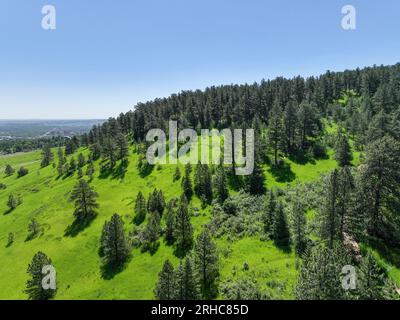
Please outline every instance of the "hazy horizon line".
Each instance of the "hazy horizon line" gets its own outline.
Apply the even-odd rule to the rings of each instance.
[[[101,120],[101,121],[109,119],[107,118],[0,118],[0,121],[97,121]]]

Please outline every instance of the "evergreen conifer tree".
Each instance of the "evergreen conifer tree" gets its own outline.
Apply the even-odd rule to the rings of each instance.
[[[188,205],[186,197],[182,194],[180,201],[177,211],[176,215],[175,228],[175,237],[177,241],[177,249],[183,253],[190,249],[192,245],[193,241],[193,228],[191,224],[188,209]]]
[[[272,109],[270,114],[268,130],[268,140],[273,151],[274,157],[274,165],[277,166],[278,164],[278,156],[279,148],[282,142],[283,130],[282,120],[283,116],[281,108],[278,101],[275,101]]]
[[[255,161],[254,166],[253,172],[245,177],[245,190],[252,195],[260,195],[264,194],[266,190],[265,185],[265,178],[261,165],[258,161]]]
[[[276,198],[275,193],[271,190],[268,195],[266,201],[265,211],[263,217],[263,219],[264,233],[272,237],[272,233],[274,217],[277,206],[277,202]]]
[[[279,245],[287,245],[289,244],[290,236],[289,227],[287,221],[286,214],[282,203],[278,202],[275,212],[273,220],[272,230],[272,234],[274,242]]]
[[[304,255],[303,263],[300,270],[299,277],[295,290],[296,298],[302,300],[340,300],[348,298],[350,293],[342,288],[342,282],[343,278],[342,271],[343,266],[349,265],[351,261],[350,257],[346,253],[344,248],[340,244],[335,244],[331,249],[322,245],[307,249]]]
[[[174,300],[176,293],[176,279],[175,275],[174,268],[170,261],[167,259],[164,264],[162,269],[158,276],[159,278],[154,291],[156,299],[161,300]]]
[[[86,174],[89,178],[90,183],[93,179],[94,174],[95,170],[94,164],[92,160],[91,159],[88,163],[87,169],[86,170]]]
[[[42,157],[41,166],[42,168],[47,166],[52,162],[54,157],[49,144],[47,144],[43,147],[42,152]]]
[[[97,203],[96,199],[98,195],[88,183],[82,179],[75,184],[73,191],[72,189],[71,198],[74,202],[75,207],[74,214],[75,218],[82,221],[92,218],[96,215],[96,210],[99,206]]]
[[[47,300],[53,298],[56,292],[56,289],[49,288],[45,289],[42,284],[43,279],[45,275],[42,272],[44,266],[52,265],[51,259],[47,257],[44,253],[39,251],[39,252],[35,254],[31,262],[28,267],[27,272],[30,277],[26,284],[26,288],[24,292],[27,294],[29,299],[34,300]]]
[[[5,170],[5,174],[6,176],[10,176],[14,174],[15,170],[11,165],[7,164]]]
[[[294,245],[298,254],[303,253],[306,243],[306,229],[307,221],[303,204],[297,199],[296,199],[293,204],[291,212],[291,221],[292,231],[291,233]]]
[[[170,201],[167,207],[166,223],[165,234],[165,239],[168,244],[170,244],[174,242],[175,238],[175,217],[174,206],[173,201]]]
[[[81,168],[85,166],[86,162],[86,160],[83,154],[81,152],[78,156],[78,168]]]
[[[13,210],[17,208],[18,204],[18,199],[12,194],[10,194],[8,198],[7,205],[9,209],[9,210]]]
[[[123,163],[127,161],[129,154],[129,149],[128,142],[124,134],[120,133],[116,135],[116,148],[118,156],[118,159],[122,161]]]
[[[118,154],[117,155],[118,152],[116,144],[114,140],[111,136],[107,136],[107,137],[104,142],[102,149],[102,155],[105,161],[108,161],[109,166],[112,168],[114,167],[117,160]]]
[[[340,166],[342,167],[350,165],[352,160],[352,153],[348,138],[345,134],[341,132],[343,130],[339,129],[337,140],[335,147],[335,158],[339,165]]]
[[[102,245],[104,256],[104,260],[105,264],[115,266],[119,266],[123,264],[127,259],[129,255],[129,246],[126,238],[124,232],[123,226],[123,222],[122,218],[118,214],[114,214],[109,221],[106,222],[103,228],[102,235]]]
[[[339,212],[338,204],[339,186],[339,173],[337,169],[334,169],[326,179],[324,189],[324,194],[320,210],[320,214],[321,238],[328,241],[329,248],[332,248],[335,240],[341,239],[340,230],[340,226],[341,218]]]
[[[40,231],[40,225],[37,221],[37,220],[33,218],[29,224],[28,227],[28,236],[31,240],[32,239],[38,235]]]
[[[210,299],[216,297],[217,289],[216,280],[219,274],[218,257],[217,248],[214,242],[212,241],[211,236],[206,226],[201,233],[197,236],[194,247],[194,260],[196,269],[200,284],[202,296],[205,299]]]
[[[199,292],[191,260],[189,258],[185,258],[183,262],[181,262],[176,273],[177,283],[176,298],[179,300],[195,300],[199,298]]]
[[[147,211],[146,201],[141,191],[140,190],[136,198],[135,205],[135,212],[134,223],[137,224],[137,225],[142,223],[145,219]]]
[[[397,221],[393,218],[400,207],[400,143],[390,137],[385,137],[371,143],[367,148],[365,161],[360,173],[360,189],[358,202],[363,204],[361,209],[367,213],[368,230],[370,234],[377,236],[384,236],[382,228],[388,220]],[[397,222],[397,228],[400,228],[400,223]]]
[[[225,171],[224,167],[221,165],[217,168],[214,180],[214,188],[217,201],[221,204],[229,197],[229,191],[228,191],[226,178]]]
[[[181,176],[181,174],[180,170],[178,166],[177,165],[174,173],[173,180],[174,181],[180,180]]]
[[[387,278],[383,270],[379,266],[374,258],[369,251],[363,258],[360,265],[358,270],[357,285],[357,290],[358,298],[362,300],[381,300],[390,299],[393,289],[390,285],[390,281]]]
[[[142,248],[144,251],[149,250],[150,252],[154,252],[157,247],[157,241],[159,237],[161,231],[160,224],[160,217],[158,211],[153,211],[149,213],[149,218],[146,226],[143,232],[142,237],[143,237]]]
[[[191,179],[190,175],[191,171],[191,166],[188,162],[185,167],[185,174],[183,178],[181,183],[183,190],[183,192],[186,197],[189,202],[193,194],[193,191]]]

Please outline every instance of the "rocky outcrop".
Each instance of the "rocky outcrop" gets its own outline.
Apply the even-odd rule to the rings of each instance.
[[[358,243],[353,237],[346,233],[343,233],[343,243],[345,247],[354,260],[355,261],[358,263],[361,262],[362,258],[360,247]]]

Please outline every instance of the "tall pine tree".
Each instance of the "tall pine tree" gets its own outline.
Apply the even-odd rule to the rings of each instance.
[[[205,299],[211,299],[215,297],[217,293],[217,287],[216,280],[219,275],[218,256],[216,244],[212,241],[211,236],[206,226],[201,233],[197,236],[194,247],[194,259],[197,272],[199,279],[201,290],[202,297]]]
[[[342,129],[339,129],[337,138],[335,146],[335,158],[339,165],[340,166],[342,167],[350,165],[352,160],[352,153],[348,138],[342,131]]]
[[[304,206],[297,198],[292,205],[291,216],[291,223],[292,231],[291,233],[294,245],[298,254],[302,254],[305,248],[306,244],[306,231],[307,221]]]
[[[215,197],[218,202],[218,203],[222,204],[229,197],[229,193],[227,185],[225,170],[222,164],[218,166],[214,179],[214,183]]]
[[[184,195],[185,195],[189,202],[193,194],[193,191],[191,179],[190,175],[191,171],[191,166],[189,162],[185,167],[185,174],[181,182],[182,187]]]
[[[52,265],[51,259],[46,256],[47,255],[40,251],[35,254],[31,262],[28,267],[27,272],[30,278],[28,280],[26,284],[26,288],[24,292],[27,294],[29,299],[34,300],[47,300],[53,298],[56,292],[56,289],[48,288],[44,288],[43,283],[44,278],[46,275],[42,273],[43,267]]]
[[[77,183],[74,187],[71,194],[71,198],[74,202],[75,207],[74,214],[75,218],[82,221],[93,218],[97,214],[96,210],[99,206],[96,200],[98,194],[94,190],[85,180],[81,179]]]
[[[271,111],[269,120],[268,131],[268,139],[269,143],[274,155],[274,165],[277,166],[278,164],[278,154],[280,146],[282,142],[283,132],[282,118],[283,118],[282,110],[279,104],[278,100],[276,100]]]
[[[340,230],[340,225],[341,219],[338,208],[339,180],[339,173],[337,169],[335,169],[326,178],[324,188],[324,194],[319,213],[320,213],[320,224],[321,238],[327,241],[329,248],[332,248],[335,240],[341,239]]]
[[[289,244],[290,237],[290,233],[286,215],[282,202],[278,202],[274,215],[272,227],[272,236],[274,241],[277,245],[281,245],[285,246]]]
[[[145,219],[147,212],[147,208],[146,201],[141,191],[139,191],[138,195],[137,195],[135,203],[135,207],[134,211],[135,211],[134,223],[138,225],[142,223]]]
[[[170,261],[167,259],[165,262],[161,271],[159,274],[159,278],[154,291],[156,299],[161,300],[174,300],[176,295],[176,279],[175,275],[174,268]]]
[[[176,273],[177,284],[176,297],[179,300],[195,300],[199,298],[199,291],[194,272],[191,260],[189,258],[185,258],[183,262],[181,262]]]
[[[188,209],[188,203],[186,197],[182,194],[176,215],[175,230],[175,235],[177,248],[179,252],[183,254],[187,252],[192,246],[193,240],[193,228],[191,224]]]
[[[53,160],[54,156],[51,150],[51,148],[49,144],[47,144],[43,147],[42,152],[42,156],[41,167],[43,168],[49,165]]]
[[[111,220],[106,222],[104,225],[101,238],[102,240],[101,246],[104,254],[103,258],[106,265],[119,266],[123,264],[127,259],[129,255],[129,247],[124,231],[122,218],[118,214],[114,214],[111,218]]]

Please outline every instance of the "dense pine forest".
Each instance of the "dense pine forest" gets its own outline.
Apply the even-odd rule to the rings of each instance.
[[[133,110],[93,127],[87,134],[45,145],[40,152],[0,157],[1,176],[0,257],[0,283],[10,297],[21,299],[154,299],[168,300],[223,299],[400,299],[400,64],[390,66],[377,66],[341,72],[328,72],[318,77],[266,80],[252,84],[211,87],[204,90],[188,91],[136,105]],[[169,120],[177,120],[179,129],[255,129],[255,164],[253,174],[246,176],[236,176],[232,165],[149,165],[145,158],[148,143],[144,138],[150,129],[159,128],[168,132]],[[57,270],[57,289],[42,289],[42,267],[50,264]],[[357,274],[353,284],[343,285],[346,269]]]

